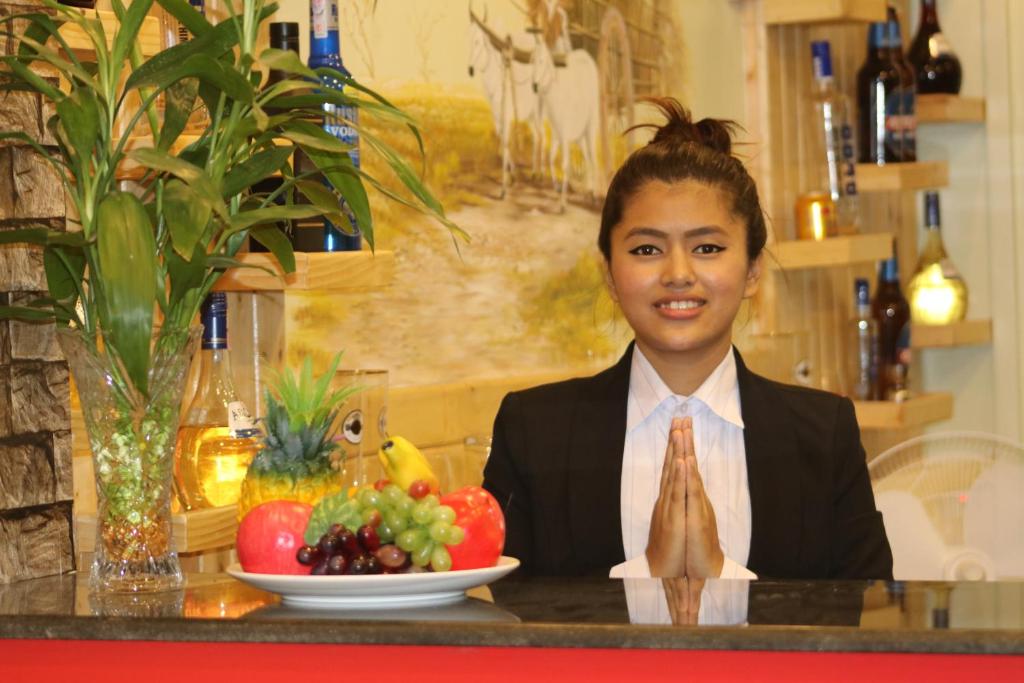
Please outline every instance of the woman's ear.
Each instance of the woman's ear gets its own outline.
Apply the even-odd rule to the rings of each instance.
[[[610,269],[610,263],[608,259],[604,259],[603,262],[602,269],[605,282],[607,289],[612,300],[617,304],[619,301],[613,278]]]
[[[763,250],[749,265],[745,284],[743,298],[751,298],[756,294],[759,288],[759,284],[763,260]]]

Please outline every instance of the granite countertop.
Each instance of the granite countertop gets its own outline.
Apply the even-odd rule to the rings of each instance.
[[[690,625],[697,613],[687,616],[685,584],[666,585],[657,580],[553,579],[508,576],[487,588],[473,589],[464,601],[436,607],[345,610],[297,608],[284,604],[275,596],[219,574],[190,574],[185,591],[143,597],[128,595],[100,596],[89,592],[85,573],[0,585],[0,638],[317,643],[532,647],[909,652],[1024,654],[1024,583],[844,582],[708,582],[698,625]]]

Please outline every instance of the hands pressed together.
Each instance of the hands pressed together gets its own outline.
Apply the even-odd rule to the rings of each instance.
[[[706,493],[697,465],[694,447],[692,418],[673,418],[668,441],[658,497],[653,511],[646,554],[652,577],[688,577],[694,579],[715,578],[720,575],[725,560],[718,539],[716,516]]]

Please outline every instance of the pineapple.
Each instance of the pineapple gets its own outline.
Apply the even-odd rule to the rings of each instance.
[[[314,380],[310,357],[305,358],[300,377],[296,378],[287,368],[273,378],[266,393],[267,412],[264,421],[265,435],[260,450],[252,460],[242,484],[239,508],[240,520],[255,506],[271,500],[294,500],[314,505],[324,496],[336,493],[342,489],[341,471],[343,454],[333,440],[335,419],[340,404],[359,388],[346,386],[329,393],[330,383],[341,357],[340,352],[334,359],[327,373]]]

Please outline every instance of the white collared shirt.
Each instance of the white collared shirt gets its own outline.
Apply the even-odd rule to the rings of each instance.
[[[642,577],[651,576],[645,555],[652,511],[657,497],[672,418],[690,416],[693,420],[695,454],[706,492],[715,512],[720,543],[725,559],[720,578],[757,578],[745,566],[749,555],[751,535],[751,509],[742,418],[735,356],[731,348],[722,361],[691,397],[673,394],[637,346],[633,349],[627,407],[627,420],[621,480],[621,521],[624,552],[627,561],[612,568],[611,577]]]

